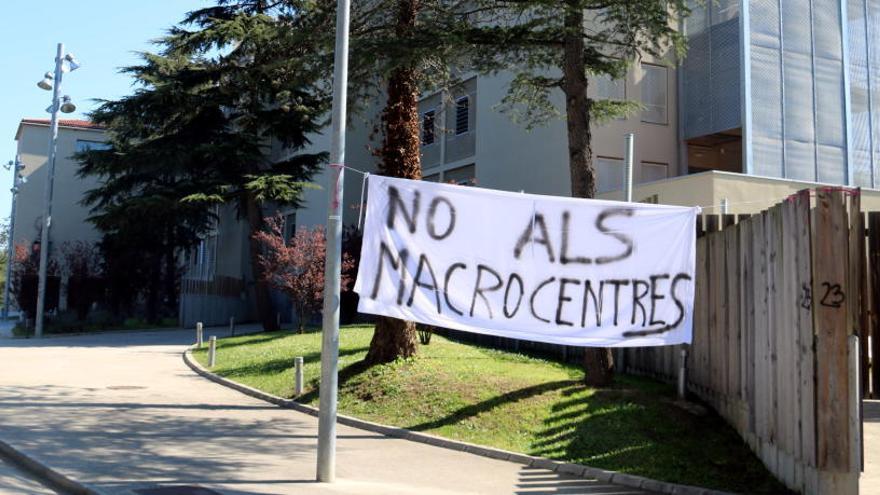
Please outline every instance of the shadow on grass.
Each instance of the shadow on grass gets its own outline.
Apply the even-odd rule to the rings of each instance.
[[[259,345],[283,338],[293,334],[288,331],[277,331],[275,332],[263,332],[255,334],[245,335],[238,335],[234,337],[226,337],[218,340],[218,350],[229,349],[241,346]],[[233,338],[237,339],[241,337],[248,337],[235,342],[229,340]],[[205,339],[207,342],[207,337]]]
[[[338,386],[341,390],[347,382],[364,372],[377,365],[372,364],[362,360],[345,367],[338,372]],[[319,388],[320,378],[316,378],[310,382],[310,390],[296,399],[297,402],[308,404],[318,400],[319,396]],[[367,351],[367,347],[353,349],[345,352],[345,354],[341,351],[339,356]]]
[[[544,383],[504,393],[490,399],[458,409],[445,417],[415,425],[408,429],[419,431],[433,429],[457,423],[504,405],[537,396],[548,392],[565,388],[570,386],[574,383],[571,379]]]
[[[788,493],[766,470],[734,431],[715,414],[695,415],[673,405],[672,400],[657,391],[619,381],[611,388],[595,390],[590,396],[580,395],[586,390],[581,384],[561,391],[567,398],[552,405],[551,412],[535,435],[529,454],[562,460],[669,481],[740,492],[769,494]]]
[[[236,367],[223,370],[219,374],[225,377],[237,377],[251,375],[255,375],[272,374],[285,371],[294,368],[295,364],[295,355],[294,357],[262,361],[252,365]],[[320,361],[321,352],[313,352],[302,355],[304,364],[316,363]],[[368,348],[365,347],[341,350],[338,355],[341,357],[366,352]],[[340,373],[340,381],[342,378],[342,373]]]

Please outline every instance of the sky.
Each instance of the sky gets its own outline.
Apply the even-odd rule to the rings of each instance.
[[[44,0],[37,2],[3,0],[0,4],[4,26],[0,30],[0,142],[0,164],[5,164],[16,156],[15,132],[21,118],[48,118],[45,108],[51,104],[51,92],[39,89],[36,85],[46,71],[53,70],[57,43],[64,43],[66,51],[75,55],[82,67],[75,72],[65,74],[61,93],[70,95],[77,107],[76,113],[64,114],[64,118],[87,118],[87,113],[97,107],[96,99],[116,99],[132,92],[131,78],[118,72],[118,68],[139,63],[138,53],[155,49],[151,41],[164,35],[169,28],[182,19],[187,12],[214,4],[208,0]],[[11,206],[12,172],[0,168],[0,218],[8,218]]]

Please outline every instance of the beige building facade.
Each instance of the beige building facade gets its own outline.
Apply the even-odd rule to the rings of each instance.
[[[85,179],[77,177],[78,164],[72,157],[77,151],[104,146],[107,140],[104,129],[84,120],[60,120],[58,130],[50,238],[50,254],[65,242],[83,241],[93,243],[99,241],[100,235],[87,220],[89,208],[81,204],[85,193],[96,186],[96,180],[92,178]],[[45,203],[45,191],[48,172],[47,161],[50,129],[48,119],[22,119],[16,132],[17,150],[23,167],[22,174],[26,182],[20,185],[16,200],[16,213],[14,221],[14,244],[28,246],[39,240]]]

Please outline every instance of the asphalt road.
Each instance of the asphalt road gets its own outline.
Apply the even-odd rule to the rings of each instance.
[[[70,478],[108,494],[150,493],[157,487],[178,487],[179,491],[161,493],[281,494],[417,494],[421,495],[488,494],[546,495],[551,494],[625,494],[646,493],[633,489],[565,476],[554,472],[394,438],[339,425],[338,430],[337,484],[315,483],[317,418],[259,401],[202,378],[191,371],[182,360],[182,351],[193,339],[193,331],[156,331],[31,340],[0,339],[0,439]],[[205,334],[222,336],[227,330],[207,329]],[[183,487],[200,487],[214,492],[193,491]]]

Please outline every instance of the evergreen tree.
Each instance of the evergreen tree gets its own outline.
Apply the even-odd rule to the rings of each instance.
[[[473,12],[468,1],[460,0],[355,0],[352,5],[350,37],[351,62],[349,84],[350,106],[354,112],[363,109],[364,104],[381,95],[387,98],[381,117],[381,143],[376,154],[380,157],[379,172],[384,175],[414,179],[421,178],[418,102],[421,91],[451,80],[449,66],[462,65],[471,50],[458,50],[470,42],[453,34],[463,32]],[[218,39],[204,34],[208,30],[215,31],[216,19],[233,18],[244,13],[251,15],[270,15],[279,21],[278,26],[295,25],[299,36],[296,42],[305,48],[296,52],[302,66],[308,67],[317,80],[332,82],[332,53],[335,28],[335,2],[312,2],[293,0],[273,2],[222,0],[218,6],[195,13],[191,18],[202,26],[201,39]],[[380,363],[414,355],[417,349],[417,335],[414,323],[380,316],[366,359],[369,363]],[[279,51],[278,56],[289,56]]]
[[[668,60],[684,54],[685,37],[675,29],[689,12],[686,0],[565,0],[557,1],[535,0],[477,0],[475,9],[494,12],[492,23],[466,26],[457,34],[485,49],[475,52],[475,63],[485,72],[493,72],[503,67],[516,73],[503,104],[512,116],[530,127],[542,124],[560,114],[550,99],[554,91],[561,90],[565,98],[571,193],[573,197],[592,198],[596,192],[596,174],[592,158],[591,123],[623,114],[639,106],[633,103],[591,99],[588,95],[588,75],[622,77],[633,63],[647,56]],[[584,362],[587,385],[603,386],[612,382],[612,360],[610,349],[586,348]]]
[[[201,26],[196,32],[177,27],[161,43],[163,54],[144,54],[145,64],[125,69],[141,85],[134,94],[117,101],[105,102],[93,116],[93,120],[107,125],[113,138],[113,149],[83,156],[82,174],[101,176],[103,184],[86,198],[94,208],[96,225],[125,252],[138,229],[129,213],[132,206],[161,199],[170,214],[160,225],[187,226],[186,235],[203,233],[217,203],[233,203],[248,223],[252,234],[261,231],[266,203],[297,205],[302,190],[325,157],[324,153],[305,153],[302,149],[309,145],[308,135],[320,130],[320,120],[327,107],[327,96],[315,84],[291,47],[298,46],[287,37],[295,31],[277,28],[278,20],[263,14],[236,13],[225,17],[207,18],[192,13],[183,24]],[[257,312],[266,330],[277,326],[258,259],[260,245],[250,236],[251,264],[256,283]],[[167,243],[177,249],[191,247],[194,236],[182,236],[177,244]],[[272,144],[279,144],[288,157],[273,161]],[[154,195],[154,189],[167,193],[168,197]],[[188,213],[194,220],[187,224]]]

